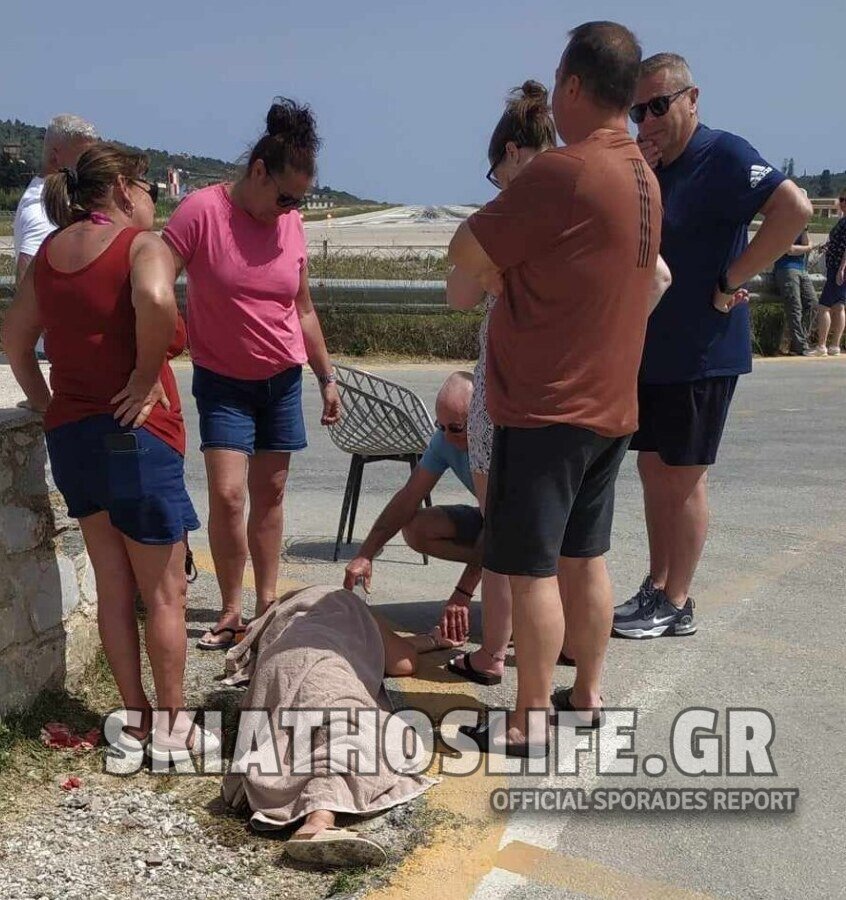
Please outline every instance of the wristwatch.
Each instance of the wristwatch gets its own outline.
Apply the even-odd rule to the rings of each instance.
[[[322,387],[330,384],[334,384],[338,381],[334,370],[327,374],[317,374],[316,376],[319,383]]]

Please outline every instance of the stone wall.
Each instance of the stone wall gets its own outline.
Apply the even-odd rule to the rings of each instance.
[[[29,704],[43,688],[73,688],[81,680],[99,645],[96,622],[96,597],[93,574],[77,523],[67,518],[63,501],[52,482],[40,418],[22,410],[0,410],[0,713]]]

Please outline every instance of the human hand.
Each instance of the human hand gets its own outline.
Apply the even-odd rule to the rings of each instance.
[[[341,419],[342,406],[340,396],[336,384],[330,383],[321,386],[323,400],[323,409],[321,419],[321,424],[325,426],[336,424]]]
[[[465,642],[469,636],[469,618],[470,600],[455,590],[443,607],[441,617],[437,627],[445,638],[460,644]]]
[[[838,286],[842,286],[846,280],[846,267],[841,266],[838,271],[836,277],[836,282]]]
[[[30,411],[42,415],[46,412],[46,405],[42,407],[27,399],[19,402],[16,404],[17,408],[29,410]]]
[[[732,294],[724,294],[717,287],[712,301],[714,308],[721,313],[728,313],[737,306],[748,303],[749,299],[749,291],[744,288],[740,288]]]
[[[166,410],[170,410],[171,406],[159,379],[150,385],[147,379],[142,379],[136,370],[133,370],[125,387],[111,399],[109,403],[118,405],[113,417],[123,426],[130,425],[134,428],[138,428],[145,423],[156,403],[160,403]]]
[[[350,561],[345,570],[344,584],[344,588],[348,590],[353,590],[356,584],[360,579],[363,583],[364,589],[369,594],[372,574],[372,560],[365,557],[359,556]]]
[[[661,152],[656,143],[649,139],[645,139],[638,137],[637,142],[644,158],[649,166],[654,169],[661,163]]]

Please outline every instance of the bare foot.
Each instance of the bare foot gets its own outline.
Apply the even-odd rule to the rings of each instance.
[[[311,838],[323,831],[328,827],[332,827],[335,822],[335,813],[327,810],[316,810],[307,816],[302,826],[294,833],[293,837],[304,838]]]
[[[241,620],[240,612],[228,612],[224,611],[213,628],[206,631],[200,640],[202,644],[209,646],[228,645],[232,644],[239,633],[243,632],[244,626]]]
[[[498,676],[502,677],[504,670],[504,656],[498,657],[493,655],[483,648],[470,653],[470,663],[475,671],[482,674]],[[464,669],[464,656],[457,656],[451,663],[458,669]]]

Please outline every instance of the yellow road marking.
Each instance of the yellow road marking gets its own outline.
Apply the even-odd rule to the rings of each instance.
[[[688,890],[659,881],[619,871],[595,861],[543,849],[518,841],[510,843],[497,854],[495,863],[496,867],[528,878],[536,882],[557,886],[582,895],[603,900],[711,900],[713,895]]]
[[[192,546],[194,561],[197,568],[211,574],[215,573],[214,563],[211,553],[203,547]],[[280,576],[277,581],[277,593],[281,594],[294,589],[308,586],[301,581]],[[248,560],[244,574],[243,585],[250,589],[255,590],[255,577],[252,565]]]

